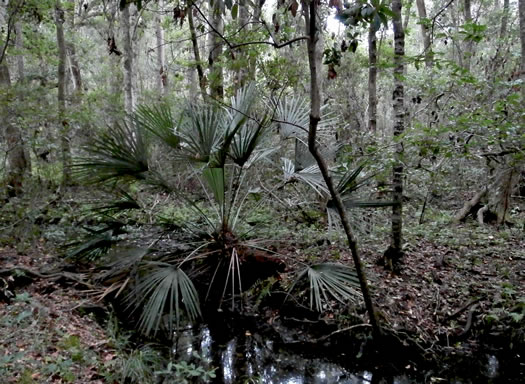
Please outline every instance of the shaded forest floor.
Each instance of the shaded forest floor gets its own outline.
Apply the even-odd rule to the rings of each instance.
[[[472,222],[458,226],[439,224],[429,224],[407,229],[405,234],[407,245],[402,273],[394,275],[375,263],[385,248],[383,242],[370,239],[362,243],[361,247],[375,302],[380,314],[381,322],[401,338],[407,337],[417,345],[422,355],[468,355],[481,351],[504,351],[518,360],[525,352],[525,236],[522,228],[506,228],[501,231],[489,226],[480,227]],[[6,243],[0,249],[0,377],[6,383],[91,383],[118,382],[118,367],[122,367],[126,348],[119,347],[118,337],[86,311],[86,307],[97,306],[88,287],[65,277],[43,278],[20,271],[13,273],[12,268],[18,266],[43,273],[52,270],[62,261],[45,241],[34,241],[32,246],[17,250]],[[310,248],[305,257],[312,254],[328,260],[336,257],[338,262],[351,263],[351,258],[343,245],[321,243]],[[344,327],[346,322],[345,313],[366,319],[363,313],[352,313],[356,309],[342,310],[326,313],[321,320]],[[289,246],[283,253],[298,253],[297,243]],[[517,371],[524,373],[525,367],[522,362]]]

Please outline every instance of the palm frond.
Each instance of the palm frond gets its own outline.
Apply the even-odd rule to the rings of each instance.
[[[157,264],[151,269],[146,270],[134,291],[130,292],[128,299],[136,308],[143,305],[139,320],[139,327],[147,336],[152,332],[155,334],[160,328],[161,320],[166,313],[168,316],[169,330],[171,335],[173,332],[173,321],[178,329],[182,317],[181,304],[182,303],[189,320],[193,321],[201,315],[199,300],[197,291],[193,283],[183,270],[168,264]]]
[[[119,191],[121,198],[117,200],[111,201],[100,205],[96,207],[94,207],[90,210],[92,213],[105,215],[136,209],[140,209],[141,207],[137,201],[128,193],[124,191]]]
[[[359,291],[360,286],[358,278],[355,270],[345,265],[332,263],[323,263],[310,266],[306,266],[295,281],[290,290],[294,288],[299,281],[306,279],[308,284],[310,308],[320,312],[323,310],[323,303],[327,303],[330,298],[334,299],[344,304],[348,301],[355,301],[362,296]]]
[[[86,147],[89,157],[78,159],[73,165],[73,169],[75,176],[88,183],[101,183],[112,180],[127,180],[131,179],[138,180],[142,180],[146,179],[149,168],[148,163],[148,155],[147,146],[140,132],[125,124],[123,125],[117,125],[109,129],[93,140],[91,144]]]
[[[205,163],[209,163],[213,159],[215,154],[219,149],[223,140],[226,123],[221,109],[211,106],[190,106],[184,112],[181,122],[179,132],[182,141],[180,155],[179,157],[186,160]]]
[[[255,101],[256,93],[255,84],[252,82],[238,90],[235,96],[231,98],[231,103],[230,107],[226,109],[228,116],[229,124],[226,133],[227,135],[231,134],[235,134],[236,130],[246,121],[249,116],[250,111]]]
[[[225,187],[224,172],[224,168],[214,168],[206,167],[202,173],[203,177],[207,182],[209,186],[213,193],[216,200],[220,206],[223,206],[225,195]]]
[[[303,136],[307,133],[309,118],[309,113],[310,111],[308,103],[305,98],[293,96],[295,97],[284,98],[278,103],[274,105],[275,111],[275,117],[279,122],[279,132],[283,138]]]
[[[295,172],[295,167],[292,161],[286,158],[282,158],[283,162],[284,181],[289,182],[295,180],[301,181],[303,183],[309,186],[321,196],[325,196],[329,194],[328,189],[320,172],[319,167],[315,164],[303,169],[299,172]]]
[[[278,121],[279,132],[284,139],[292,137],[299,138],[305,138],[308,134],[310,108],[309,103],[304,97],[294,97],[285,97],[273,105],[275,112],[274,118]],[[332,134],[339,123],[340,118],[334,113],[328,111],[328,104],[321,106],[321,119],[318,125],[318,138],[326,138],[332,131]]]
[[[116,220],[105,222],[102,226],[95,228],[86,227],[87,234],[78,240],[71,242],[66,245],[66,258],[77,260],[83,260],[94,261],[107,253],[118,240],[118,236],[126,232],[123,228],[125,223]]]
[[[246,122],[242,128],[237,133],[234,137],[230,147],[230,156],[236,164],[242,167],[246,164],[264,135],[267,131],[266,129],[268,126],[265,118],[263,121],[257,123],[251,120]]]
[[[162,142],[175,149],[179,148],[180,140],[179,136],[176,133],[176,125],[173,117],[171,108],[167,105],[152,106],[152,107],[143,105],[138,107],[135,113],[134,119],[138,127],[147,131],[158,137]]]

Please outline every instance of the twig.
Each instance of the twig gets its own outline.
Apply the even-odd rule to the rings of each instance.
[[[359,324],[348,327],[341,329],[335,331],[327,335],[321,337],[314,340],[314,342],[319,342],[327,339],[339,333],[340,333],[352,330],[353,329],[365,327],[372,327],[372,325],[370,324],[364,323],[366,324]]]
[[[455,318],[468,308],[474,304],[478,303],[481,299],[482,298],[477,298],[470,301],[465,305],[450,315],[446,316],[443,320],[442,322],[445,322]]]

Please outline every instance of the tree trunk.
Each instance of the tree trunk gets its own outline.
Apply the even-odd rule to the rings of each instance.
[[[430,35],[428,29],[428,24],[426,8],[425,4],[425,0],[416,0],[417,8],[418,10],[419,22],[421,30],[421,34],[423,42],[423,46],[425,58],[425,64],[427,68],[432,67],[432,56]]]
[[[372,23],[370,23],[368,36],[369,54],[369,70],[368,89],[369,103],[368,107],[369,127],[369,131],[376,132],[377,126],[377,46],[376,31]]]
[[[203,99],[204,101],[206,94],[206,80],[203,69],[201,60],[196,31],[195,28],[193,14],[193,7],[190,6],[188,9],[188,19],[191,38],[195,63],[196,70],[198,75],[199,84]]]
[[[489,194],[488,207],[488,212],[495,214],[496,225],[504,225],[507,212],[509,207],[511,195],[513,190],[516,186],[520,174],[518,169],[513,166],[507,166],[498,169],[491,184],[490,183],[488,194]]]
[[[124,105],[125,111],[128,116],[132,115],[135,110],[136,105],[134,83],[134,57],[131,33],[131,21],[130,12],[131,4],[126,4],[121,12],[122,32],[124,63]]]
[[[7,164],[6,179],[7,195],[11,197],[22,195],[23,190],[23,179],[26,172],[30,167],[30,162],[28,154],[26,150],[20,129],[13,122],[12,112],[10,106],[12,96],[10,75],[6,59],[0,63],[0,87],[3,91],[2,93],[3,97],[0,101],[0,116],[4,126],[7,149]]]
[[[261,21],[262,9],[264,5],[266,0],[255,0],[254,2],[253,15],[253,19],[255,23],[252,25],[252,30],[256,30],[260,27],[256,23]],[[250,73],[249,78],[255,80],[256,78],[256,62],[257,58],[253,55],[249,60],[249,71]]]
[[[402,222],[403,172],[403,167],[402,158],[404,149],[401,140],[401,136],[404,130],[404,120],[405,116],[404,105],[404,85],[403,81],[404,67],[404,51],[405,39],[401,16],[401,0],[393,0],[392,5],[394,33],[394,46],[395,50],[394,59],[394,90],[393,94],[395,119],[393,133],[395,145],[395,157],[393,169],[393,201],[391,239],[391,243],[384,255],[385,267],[395,271],[399,270],[403,254],[402,247]]]
[[[64,25],[65,17],[60,0],[57,0],[55,4],[55,20],[57,41],[59,57],[58,68],[58,119],[61,144],[61,153],[63,170],[62,185],[65,186],[71,184],[71,158],[69,133],[69,123],[66,118],[66,48],[63,25]]]
[[[158,70],[157,81],[157,86],[160,91],[162,96],[166,96],[168,82],[167,73],[167,69],[165,63],[165,51],[164,30],[162,26],[162,17],[161,17],[163,10],[163,0],[159,0],[157,9],[158,13],[155,21],[156,23],[156,30],[157,52],[157,66]]]
[[[242,88],[245,84],[248,79],[249,79],[250,73],[248,65],[245,65],[244,62],[248,63],[248,58],[241,48],[236,59],[242,62],[237,71],[236,78],[236,88]],[[247,31],[248,27],[249,19],[248,5],[246,0],[239,0],[238,30],[241,31]]]
[[[504,39],[505,38],[507,34],[508,22],[509,15],[510,1],[508,0],[504,0],[502,13],[502,18],[500,32],[500,39]]]
[[[471,211],[475,208],[474,207],[478,205],[487,193],[487,189],[486,187],[474,195],[470,200],[466,202],[462,208],[454,218],[454,221],[456,224],[461,222],[464,221],[469,214],[474,213]]]
[[[66,41],[67,54],[69,59],[69,66],[73,82],[74,90],[74,95],[73,100],[75,103],[79,103],[83,92],[83,84],[81,72],[76,53],[76,49],[75,45],[73,41]],[[70,0],[69,3],[70,10],[68,20],[69,21],[68,26],[71,31],[75,31],[75,0]]]
[[[224,8],[223,0],[215,0],[210,2],[210,17],[212,30],[209,36],[209,43],[210,48],[209,57],[209,72],[210,94],[212,98],[222,100],[224,95],[224,80],[222,64],[220,62],[222,52],[224,43],[221,36],[224,34],[224,22],[222,16]]]
[[[339,215],[347,238],[359,280],[361,289],[375,338],[379,339],[381,332],[369,291],[366,276],[362,266],[357,247],[357,243],[351,230],[341,198],[335,188],[326,163],[319,150],[316,137],[318,124],[321,119],[320,113],[321,105],[321,69],[322,61],[321,30],[318,26],[322,25],[319,15],[318,6],[318,2],[314,0],[303,0],[303,4],[305,23],[308,36],[307,44],[310,73],[310,115],[308,139],[309,148],[319,167]]]
[[[23,37],[22,26],[20,22],[15,23],[15,34],[16,32],[15,41],[15,45],[18,51],[18,55],[16,57],[17,62],[18,82],[23,84],[24,80],[24,57],[22,53],[23,47]]]
[[[521,104],[524,109],[525,107],[525,87],[523,83],[525,83],[525,0],[519,0],[519,6],[520,26],[520,30],[521,52],[521,74],[520,78],[524,81],[523,82],[521,86]]]
[[[464,62],[464,68],[468,70],[470,70],[470,65],[473,52],[473,44],[472,40],[467,40],[465,46],[464,59],[463,64]],[[471,0],[464,0],[464,19],[466,24],[468,23],[472,23],[471,2]]]

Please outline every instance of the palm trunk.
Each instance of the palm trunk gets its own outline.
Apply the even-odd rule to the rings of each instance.
[[[403,255],[402,248],[402,207],[403,185],[403,165],[402,161],[403,151],[403,144],[400,139],[404,129],[404,86],[403,82],[404,68],[404,32],[401,17],[401,0],[393,0],[392,3],[394,34],[394,46],[395,50],[394,61],[394,92],[393,92],[395,120],[393,133],[395,145],[395,162],[393,168],[393,201],[391,237],[391,243],[384,255],[386,267],[393,270],[399,270],[401,261]]]
[[[318,2],[314,0],[303,0],[303,5],[306,28],[308,32],[309,38],[307,42],[310,73],[310,116],[308,140],[309,148],[319,167],[339,214],[349,245],[359,280],[361,289],[375,338],[379,339],[381,333],[374,308],[369,291],[366,276],[362,266],[357,247],[357,243],[350,227],[342,201],[335,187],[324,158],[321,155],[317,143],[317,127],[320,120],[321,96],[321,70],[322,60],[321,31],[318,26],[320,23],[318,8]]]
[[[55,4],[55,20],[57,41],[59,57],[58,68],[58,120],[60,128],[59,130],[61,139],[61,153],[63,170],[62,185],[65,186],[71,184],[71,160],[69,132],[69,123],[66,118],[66,48],[63,25],[65,20],[64,16],[64,12],[62,8],[61,1],[57,0]]]

